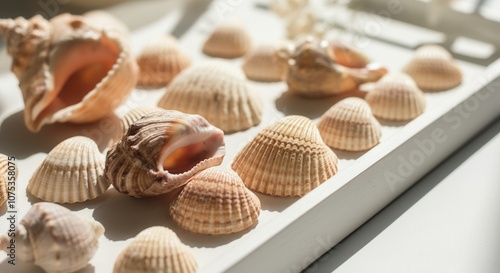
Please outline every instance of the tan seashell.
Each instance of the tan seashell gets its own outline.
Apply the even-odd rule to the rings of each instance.
[[[175,37],[168,35],[164,35],[158,37],[150,42],[143,50],[137,58],[137,62],[140,69],[140,73],[138,83],[138,87],[148,89],[154,89],[164,87],[179,73],[190,65],[191,61],[188,55],[182,51]]]
[[[225,154],[224,145],[224,135],[222,131],[208,123],[204,118],[198,115],[190,115],[170,110],[163,110],[150,113],[135,122],[119,142],[114,145],[107,153],[106,160],[105,177],[111,181],[116,190],[134,197],[143,197],[159,195],[165,193],[182,186],[195,174],[207,168],[220,164]]]
[[[288,66],[287,59],[283,58],[280,54],[281,47],[270,44],[264,44],[259,46],[249,53],[244,62],[242,68],[248,79],[256,81],[269,82],[281,81],[285,78]]]
[[[370,59],[356,48],[352,46],[346,44],[339,41],[332,41],[326,48],[327,52],[331,58],[341,65],[346,67],[353,68],[364,68],[370,63]]]
[[[69,210],[59,205],[45,202],[41,202],[33,205],[16,227],[15,235],[16,247],[16,258],[25,262],[30,262],[41,267],[48,273],[73,272],[85,268],[94,255],[99,245],[98,239],[104,232],[104,228],[98,221],[81,218]],[[5,250],[11,238],[3,234],[0,238],[0,245],[1,249]]]
[[[257,196],[247,189],[238,174],[229,168],[217,166],[205,170],[197,174],[190,179],[170,208],[170,214],[175,222],[183,228],[196,233],[215,235],[235,233],[246,229],[253,225],[257,220],[260,213],[260,202]]]
[[[203,53],[212,57],[227,58],[236,58],[241,57],[247,53],[251,46],[251,38],[245,27],[240,22],[226,22],[217,26],[205,42],[202,49]]]
[[[334,175],[338,169],[338,159],[334,152],[326,146],[313,122],[307,118],[300,116],[288,116],[262,130],[257,136],[241,150],[232,163],[232,167],[240,176],[248,188],[267,194],[282,196],[302,196],[309,192]]]
[[[379,118],[396,121],[405,121],[410,120],[418,116],[424,112],[426,104],[424,94],[417,86],[411,77],[402,73],[388,74],[375,84],[373,89],[366,95],[365,99],[369,104],[374,115]]]
[[[360,69],[354,69],[345,67],[338,64],[329,56],[326,50],[329,44],[325,41],[317,41],[310,37],[304,41],[297,45],[294,51],[291,53],[286,81],[290,92],[308,98],[320,98],[339,94],[355,90],[363,83],[376,81],[388,72],[386,69],[375,64],[371,64],[364,68]]]
[[[17,177],[18,173],[17,165],[14,159],[9,159],[9,157],[3,154],[0,154],[0,207],[8,200],[9,196],[9,182],[14,182]]]
[[[121,122],[121,126],[122,130],[119,138],[121,139],[122,138],[124,134],[126,134],[130,126],[135,122],[144,116],[148,114],[156,111],[160,111],[164,110],[164,109],[156,107],[138,107],[132,109],[125,114],[120,120]]]
[[[12,70],[19,80],[25,104],[24,120],[27,128],[32,131],[38,131],[43,125],[58,122],[65,122],[82,123],[99,120],[111,113],[125,100],[135,85],[138,71],[137,64],[117,31],[110,31],[94,27],[85,17],[66,14],[62,14],[47,21],[40,16],[36,16],[28,20],[20,17],[14,20],[10,19],[0,20],[0,29],[7,44],[8,52],[13,58]]]
[[[195,258],[190,248],[182,243],[173,231],[165,227],[155,226],[146,229],[139,233],[122,252],[118,256],[114,265],[113,273],[193,273],[197,271],[198,266]]]
[[[167,88],[165,93],[158,102],[158,106],[165,109],[171,109],[193,114],[198,114],[207,119],[210,123],[226,132],[231,132],[245,130],[260,123],[262,115],[263,104],[261,98],[255,91],[250,89],[244,74],[241,70],[225,63],[221,61],[212,60],[207,62],[190,67],[179,75]]]
[[[410,61],[403,69],[403,71],[413,78],[419,88],[425,91],[440,91],[450,89],[459,85],[462,80],[462,73],[449,52],[441,46],[435,45],[426,45],[418,48],[415,53],[414,57]]]
[[[354,97],[350,97],[340,101],[334,105],[321,116],[318,124],[318,128],[325,143],[332,148],[349,151],[362,151],[370,149],[380,142],[381,132],[381,126],[377,120],[373,116],[369,105],[362,99]]]
[[[61,203],[72,203],[83,202],[97,197],[103,193],[109,188],[110,184],[103,176],[105,157],[101,154],[97,145],[92,139],[81,136],[77,136],[65,140],[52,149],[43,162],[33,175],[28,184],[28,191],[36,197],[47,201]]]

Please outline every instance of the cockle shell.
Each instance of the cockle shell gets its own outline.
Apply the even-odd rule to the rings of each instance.
[[[363,83],[376,81],[388,72],[386,69],[375,64],[360,69],[348,68],[337,64],[327,53],[328,42],[324,41],[316,41],[310,37],[296,46],[295,50],[291,53],[286,81],[290,92],[302,96],[309,98],[320,98],[339,94],[355,90]]]
[[[118,256],[114,265],[113,273],[193,273],[197,271],[198,266],[195,258],[190,248],[182,243],[173,231],[165,227],[155,226],[146,229],[139,233],[122,252]]]
[[[321,116],[318,124],[318,128],[325,143],[332,148],[349,151],[363,151],[371,148],[380,142],[381,132],[381,126],[372,114],[370,107],[362,98],[351,97],[342,100],[334,105]]]
[[[288,66],[287,59],[279,55],[280,47],[272,44],[262,44],[251,51],[247,57],[246,57],[242,68],[248,79],[256,81],[269,82],[281,81],[285,78]]]
[[[109,181],[103,178],[105,159],[104,155],[101,154],[97,145],[92,139],[81,136],[77,136],[65,140],[52,149],[43,162],[33,175],[28,184],[28,191],[35,196],[46,201],[61,203],[72,203],[83,202],[87,200],[96,198],[107,190],[110,185]]]
[[[245,76],[241,70],[223,62],[213,60],[190,67],[177,76],[167,88],[165,93],[158,102],[158,106],[165,109],[171,109],[193,114],[198,114],[207,119],[210,123],[227,132],[241,131],[247,129],[260,123],[262,114],[263,103],[260,97],[255,90],[251,90]]]
[[[163,110],[150,113],[135,122],[119,142],[114,145],[108,152],[106,158],[105,177],[111,181],[116,190],[134,197],[143,197],[159,195],[165,193],[182,186],[195,174],[207,168],[220,164],[225,154],[224,145],[224,135],[222,131],[208,123],[204,118],[198,115],[190,115],[171,110]]]
[[[137,58],[137,62],[140,69],[140,73],[138,83],[138,87],[148,89],[154,89],[164,87],[179,73],[191,64],[191,61],[188,55],[182,51],[175,37],[168,35],[164,35],[155,38],[146,46]]]
[[[251,38],[245,27],[241,23],[232,21],[234,22],[226,22],[218,25],[205,42],[202,50],[205,54],[213,57],[226,58],[237,58],[245,55],[251,46]]]
[[[374,85],[373,89],[369,91],[365,98],[365,99],[369,104],[374,115],[375,116],[382,119],[397,121],[405,121],[413,119],[423,113],[425,108],[425,98],[423,93],[417,86],[411,77],[402,73],[395,73],[386,75]]]
[[[19,84],[25,104],[24,120],[28,130],[37,131],[44,125],[59,122],[83,123],[97,120],[108,115],[125,100],[132,90],[136,83],[138,71],[137,65],[126,44],[117,31],[111,31],[107,28],[96,28],[86,17],[66,14],[62,14],[48,21],[38,15],[28,20],[20,17],[14,20],[10,19],[0,20],[0,29],[7,44],[8,52],[13,58],[12,70],[19,80]]]
[[[232,170],[226,167],[217,166],[205,170],[197,174],[190,179],[170,208],[170,214],[174,220],[183,228],[196,233],[216,235],[221,234],[228,234],[238,232],[248,228],[256,221],[260,213],[260,202],[257,196],[247,189],[238,174]]]
[[[125,115],[120,118],[122,131],[121,129],[120,139],[122,138],[124,134],[126,134],[130,126],[135,122],[147,114],[157,111],[165,110],[157,107],[138,107],[132,109],[125,114]]]
[[[356,48],[339,41],[331,41],[326,48],[327,52],[331,58],[341,65],[346,67],[353,68],[364,68],[370,63],[370,59]]]
[[[0,207],[8,200],[9,194],[9,182],[16,182],[11,179],[16,179],[18,174],[17,164],[14,159],[9,160],[9,157],[3,154],[0,154]]]
[[[256,137],[241,150],[232,163],[232,167],[239,175],[248,188],[267,194],[281,196],[302,196],[309,192],[334,175],[338,169],[338,160],[335,154],[323,141],[314,123],[307,118],[300,116],[288,116],[263,129]]]
[[[15,231],[16,251],[16,256],[19,260],[33,263],[41,267],[48,273],[67,273],[76,271],[86,267],[98,248],[99,238],[104,232],[104,227],[98,222],[93,220],[81,218],[69,210],[59,205],[45,202],[41,202],[33,205],[17,226]],[[6,246],[9,244],[10,238],[6,234],[0,237],[0,243],[1,249],[6,250]]]
[[[403,69],[403,71],[412,77],[415,81],[419,88],[425,91],[440,91],[450,89],[459,85],[462,80],[462,73],[460,69],[449,52],[441,46],[435,45],[425,45],[417,49],[414,56],[410,61]]]

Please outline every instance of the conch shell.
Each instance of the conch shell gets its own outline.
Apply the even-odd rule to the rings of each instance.
[[[125,100],[136,84],[138,71],[137,65],[119,31],[113,31],[108,28],[99,28],[86,17],[67,14],[62,14],[48,21],[38,15],[30,19],[21,18],[0,20],[0,29],[7,44],[7,51],[13,57],[12,70],[19,80],[19,84],[25,104],[24,120],[28,129],[34,132],[39,131],[43,125],[58,122],[66,122],[81,123],[95,121],[109,114]]]
[[[190,115],[171,110],[163,110],[150,113],[133,123],[123,138],[108,151],[105,166],[105,175],[112,183],[116,190],[134,197],[143,197],[159,195],[173,190],[184,185],[195,174],[207,168],[221,164],[225,154],[224,135],[222,131],[208,123],[204,118],[198,115]]]
[[[8,200],[8,188],[9,182],[16,182],[11,179],[17,178],[18,172],[17,165],[14,160],[9,160],[9,157],[3,154],[0,154],[0,207]]]

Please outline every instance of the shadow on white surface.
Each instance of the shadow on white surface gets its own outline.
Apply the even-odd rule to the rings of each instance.
[[[259,199],[261,203],[261,209],[263,210],[281,212],[290,206],[298,200],[301,198],[297,197],[283,197],[273,196],[267,195],[253,191],[254,195],[255,193]]]
[[[94,199],[83,202],[71,204],[68,203],[64,204],[58,204],[72,211],[79,211],[85,209],[93,209],[97,207],[108,200],[112,194],[113,189],[108,189],[108,190],[96,198]],[[28,201],[32,206],[36,203],[41,202],[47,202],[37,197],[36,197],[28,191],[27,187],[26,189],[26,193]]]
[[[21,273],[19,272],[26,273],[45,273],[45,271],[40,267],[34,265],[30,263],[21,262],[17,259],[16,258],[16,263],[15,265],[9,264],[7,259],[6,259],[1,263],[0,264],[0,272],[5,273]],[[73,273],[93,273],[95,272],[95,268],[93,265],[89,264],[84,268]]]

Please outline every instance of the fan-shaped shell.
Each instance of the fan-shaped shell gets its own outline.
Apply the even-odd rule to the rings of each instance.
[[[39,168],[36,170],[28,184],[28,191],[35,196],[46,201],[61,203],[70,203],[83,202],[97,197],[109,188],[110,184],[103,176],[105,157],[101,154],[97,145],[92,139],[81,136],[77,136],[65,140],[51,150]]]
[[[401,121],[405,121],[413,119],[423,113],[425,108],[425,98],[423,93],[417,86],[411,77],[402,73],[396,73],[387,75],[374,85],[374,88],[366,95],[365,99],[369,104],[373,113],[376,117],[388,120]]]
[[[187,54],[182,51],[175,37],[168,35],[164,35],[155,38],[146,46],[137,58],[137,62],[139,66],[140,70],[138,85],[139,88],[154,89],[164,87],[179,73],[191,64],[191,61]]]
[[[217,166],[207,169],[192,177],[188,182],[170,208],[170,214],[174,220],[183,228],[196,233],[216,235],[233,233],[241,231],[251,226],[257,219],[260,213],[260,202],[257,196],[247,189],[238,174],[229,168]]]
[[[124,101],[130,93],[136,82],[138,71],[137,65],[119,31],[111,31],[107,28],[99,28],[95,26],[85,17],[66,14],[61,14],[46,22],[40,15],[27,20],[23,18],[0,20],[0,29],[7,44],[8,52],[13,58],[12,70],[19,80],[19,85],[22,92],[25,105],[24,117],[27,128],[32,131],[38,131],[43,125],[58,122],[64,122],[83,123],[98,120],[108,115]]]
[[[349,151],[363,151],[371,148],[380,142],[381,132],[381,126],[372,114],[370,107],[365,101],[359,98],[351,97],[342,100],[334,105],[321,116],[318,124],[318,128],[325,143],[332,148]]]
[[[198,266],[195,258],[190,248],[182,243],[173,231],[165,227],[154,226],[140,232],[118,256],[114,266],[113,273],[193,273],[197,271]]]
[[[159,111],[163,110],[163,109],[156,107],[138,107],[132,109],[125,114],[125,115],[121,117],[120,122],[121,120],[121,126],[122,130],[119,138],[123,137],[124,134],[126,134],[130,126],[135,122],[147,114],[157,111]]]
[[[244,62],[242,68],[248,79],[256,81],[269,82],[281,81],[285,78],[287,70],[287,59],[279,55],[280,47],[270,44],[264,44],[259,46],[249,53]]]
[[[202,50],[205,54],[213,57],[226,58],[237,58],[245,55],[251,46],[251,38],[245,27],[240,22],[226,22],[217,26],[205,42]]]
[[[0,154],[0,207],[8,200],[9,194],[8,188],[9,182],[16,182],[11,179],[16,179],[18,174],[17,164],[14,159],[9,159],[9,157],[3,154]]]
[[[165,93],[158,102],[158,106],[165,109],[171,109],[193,114],[198,114],[203,116],[212,124],[220,128],[226,132],[241,131],[249,128],[260,123],[262,114],[262,101],[255,90],[251,90],[242,71],[230,65],[220,61],[209,61],[204,63],[190,67],[181,73],[167,88]]]
[[[314,123],[307,118],[300,116],[288,116],[262,130],[257,136],[241,150],[232,163],[232,167],[242,179],[247,187],[253,190],[272,195],[285,196],[302,196],[333,176],[338,170],[338,160],[335,154],[323,141]]]
[[[99,238],[104,232],[104,228],[100,223],[93,220],[81,218],[69,210],[59,205],[45,202],[41,202],[33,205],[26,214],[17,226],[15,231],[16,251],[16,256],[20,261],[31,262],[41,267],[48,273],[74,272],[85,267],[94,255],[98,247],[98,243]],[[0,238],[0,245],[5,246],[11,238],[3,234]]]
[[[204,118],[198,115],[190,115],[170,110],[163,110],[149,113],[134,123],[120,141],[113,146],[108,152],[106,158],[105,177],[111,181],[116,190],[134,197],[140,197],[153,196],[168,192],[185,184],[190,177],[203,170],[221,163],[225,154],[224,145],[224,135],[222,131],[208,123]]]
[[[425,45],[417,49],[414,56],[404,68],[403,71],[412,77],[415,81],[419,88],[425,91],[440,91],[450,89],[459,85],[462,80],[462,73],[460,69],[453,59],[450,53],[440,46],[436,45]]]

